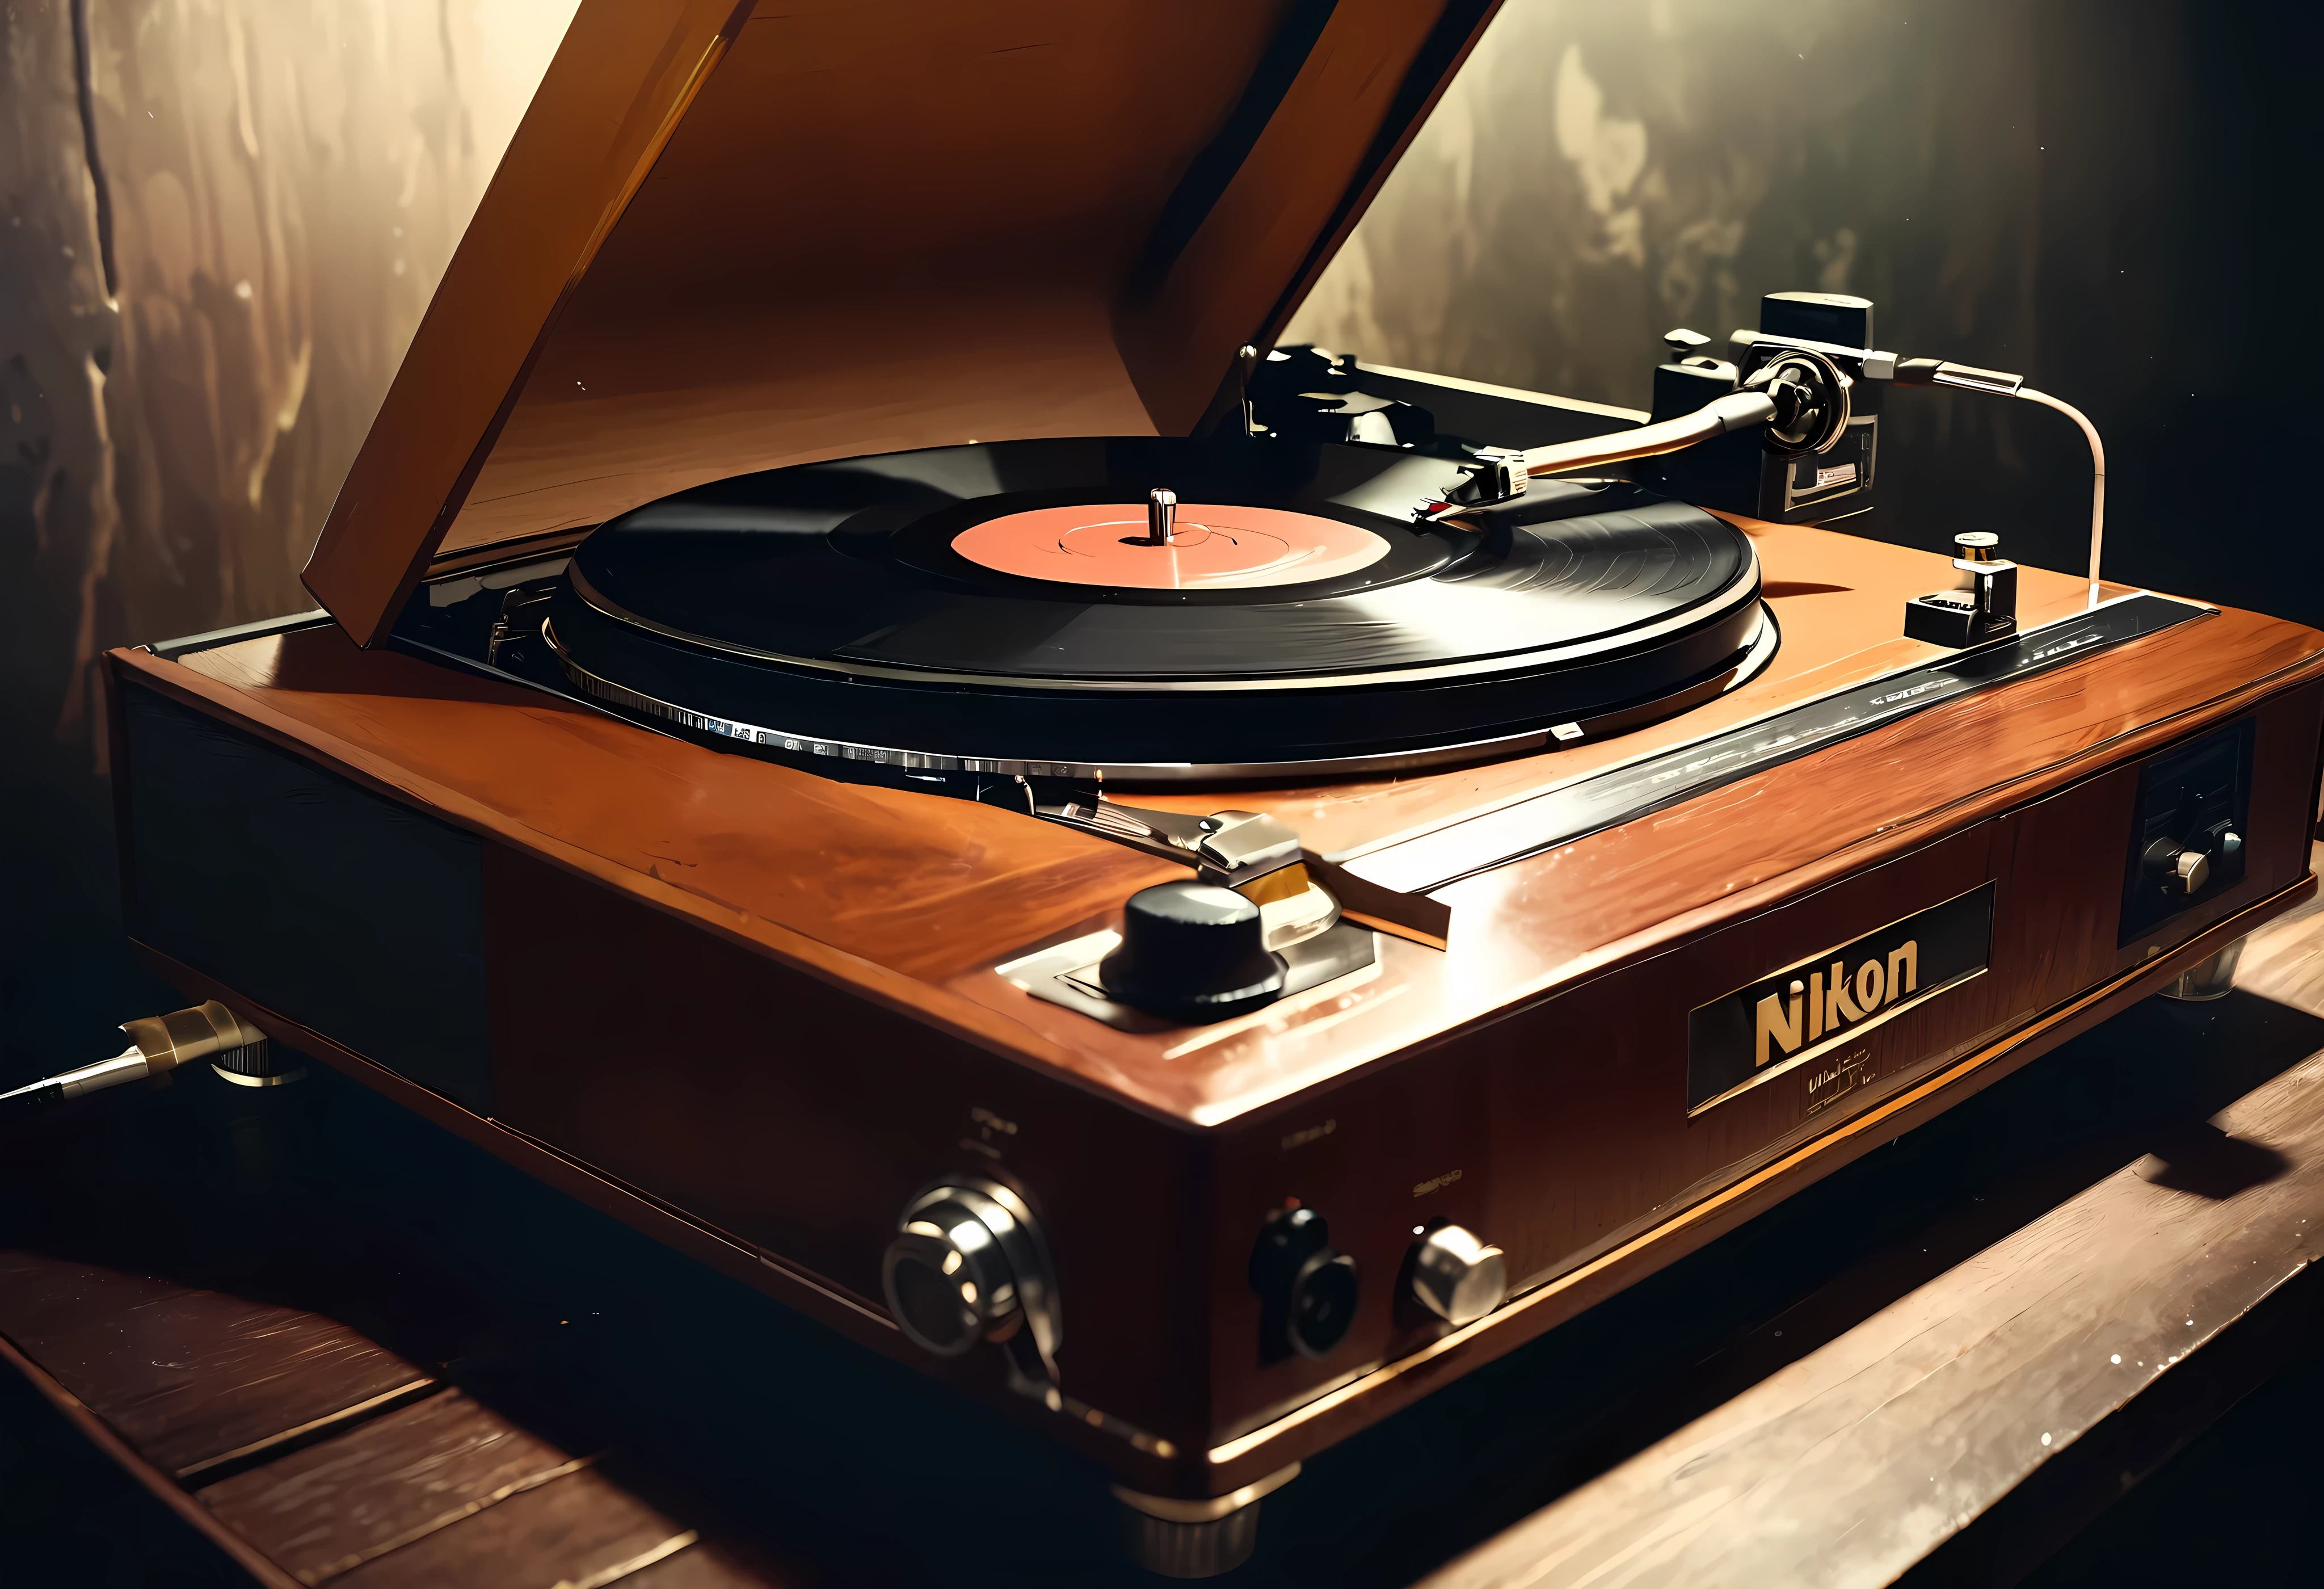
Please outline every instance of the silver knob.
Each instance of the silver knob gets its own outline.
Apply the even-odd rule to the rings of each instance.
[[[2166,881],[2168,886],[2190,895],[2200,891],[2209,880],[2210,865],[2209,858],[2202,852],[2189,849],[2180,851],[2172,863],[2172,869]]]
[[[1500,1248],[1482,1244],[1474,1234],[1461,1225],[1443,1225],[1429,1233],[1416,1246],[1412,1283],[1415,1296],[1423,1306],[1456,1326],[1464,1326],[1490,1313],[1507,1298],[1508,1284],[1505,1259]]]
[[[1175,520],[1178,501],[1174,492],[1167,488],[1156,488],[1149,492],[1148,509],[1148,543],[1158,546],[1171,544],[1175,532]]]
[[[1011,1190],[988,1180],[965,1178],[932,1187],[911,1201],[898,1220],[899,1233],[885,1251],[881,1279],[892,1318],[905,1335],[927,1351],[944,1356],[961,1355],[982,1340],[1008,1340],[1028,1325],[1041,1359],[1056,1352],[1060,1333],[1046,1251],[1026,1206]]]

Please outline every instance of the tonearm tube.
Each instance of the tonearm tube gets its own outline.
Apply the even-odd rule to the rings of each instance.
[[[1520,455],[1484,460],[1496,479],[1479,483],[1478,502],[1501,501],[1524,490],[1522,482],[1677,452],[1756,424],[1765,424],[1769,451],[1792,457],[1829,451],[1845,431],[1850,417],[1851,377],[1832,361],[1835,355],[1859,365],[1866,378],[1905,385],[1941,386],[2024,399],[2061,413],[2078,424],[2090,450],[2093,474],[2089,575],[2091,602],[2098,600],[2102,551],[2106,464],[2102,440],[2089,419],[2071,404],[2027,386],[2020,374],[1928,358],[1904,359],[1883,350],[1846,347],[1739,329],[1731,337],[1737,347],[1778,350],[1737,389],[1691,412],[1635,429],[1532,448]]]
[[[1766,424],[1769,448],[1789,456],[1828,451],[1843,433],[1850,415],[1850,379],[1819,351],[1794,348],[1762,366],[1739,389],[1718,398],[1692,413],[1638,429],[1529,449],[1525,454],[1525,475],[1534,479],[1674,452],[1751,425]]]

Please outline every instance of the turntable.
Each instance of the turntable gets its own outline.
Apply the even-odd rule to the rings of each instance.
[[[1299,1461],[1527,1340],[2149,993],[2304,897],[2324,707],[2324,637],[2287,623],[2006,561],[1972,532],[1950,559],[1815,527],[1871,485],[1873,398],[1891,382],[2014,390],[2014,378],[1878,353],[1860,300],[1816,302],[1841,331],[1739,333],[1737,358],[1666,365],[1700,402],[1610,430],[1603,410],[1274,346],[1277,333],[1483,25],[1482,5],[862,7],[585,1],[430,308],[306,571],[327,612],[109,655],[126,914],[141,953],[175,983],[548,1180],[1083,1452],[1111,1474],[1149,1562],[1186,1576],[1231,1567]],[[1711,457],[1746,460],[1745,505],[1694,506],[1641,459]]]

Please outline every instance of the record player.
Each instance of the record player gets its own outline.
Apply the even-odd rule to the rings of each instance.
[[[1483,5],[788,5],[585,0],[414,341],[305,573],[326,612],[109,655],[127,920],[142,954],[179,986],[850,1335],[1028,1421],[1107,1468],[1155,1566],[1191,1576],[1240,1559],[1263,1497],[1313,1453],[1521,1344],[2172,979],[2305,896],[2324,704],[2324,635],[2261,616],[2006,562],[1973,534],[1952,559],[1689,501],[1628,460],[1742,438],[1752,492],[1780,491],[1837,447],[1871,470],[1866,384],[1913,378],[1870,338],[1761,337],[1669,415],[1635,416],[1274,346],[1278,332],[1484,25]]]

